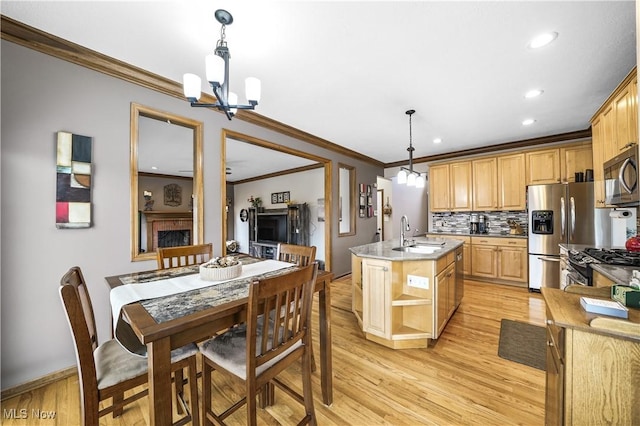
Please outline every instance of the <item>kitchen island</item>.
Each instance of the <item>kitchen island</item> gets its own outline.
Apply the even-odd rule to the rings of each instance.
[[[394,349],[415,348],[425,348],[440,335],[462,299],[463,291],[462,269],[463,262],[462,241],[453,239],[422,237],[401,244],[397,239],[350,248],[352,255],[352,310],[367,339]]]

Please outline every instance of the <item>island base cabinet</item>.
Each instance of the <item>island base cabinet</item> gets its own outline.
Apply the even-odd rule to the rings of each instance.
[[[375,259],[364,259],[362,263],[363,297],[363,327],[366,332],[373,335],[387,339],[391,338],[391,313],[389,308],[391,300],[391,286],[392,262]]]
[[[436,260],[394,261],[352,255],[352,309],[367,339],[394,349],[424,348],[443,331],[456,306],[456,253],[452,251]],[[458,252],[462,254],[461,248]]]

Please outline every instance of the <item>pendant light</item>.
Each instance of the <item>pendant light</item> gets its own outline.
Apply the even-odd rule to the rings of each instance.
[[[409,168],[401,167],[397,175],[397,184],[405,184],[408,186],[414,186],[418,188],[423,188],[425,185],[425,176],[419,172],[413,170],[413,152],[415,149],[412,145],[412,116],[415,112],[415,110],[409,110],[405,112],[409,117],[409,147],[406,149],[409,153]]]

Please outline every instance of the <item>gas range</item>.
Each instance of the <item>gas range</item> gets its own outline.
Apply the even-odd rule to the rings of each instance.
[[[570,274],[570,282],[576,282],[585,285],[592,285],[593,275],[591,265],[596,264],[603,264],[621,266],[625,266],[640,267],[640,252],[632,252],[622,249],[586,248],[582,251],[570,250],[568,256],[568,270]]]
[[[640,252],[631,252],[624,249],[613,249],[585,248],[582,253],[586,256],[593,259],[598,263],[621,266],[629,266],[640,267]]]

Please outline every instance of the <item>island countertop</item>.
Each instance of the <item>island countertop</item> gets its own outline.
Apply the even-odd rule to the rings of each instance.
[[[440,248],[432,253],[415,253],[399,251],[392,249],[400,246],[399,239],[395,239],[353,247],[349,249],[353,254],[359,257],[371,258],[395,261],[430,260],[435,260],[446,255],[457,248],[463,245],[463,241],[447,238],[419,237],[412,239],[412,244],[423,245],[430,247]]]

